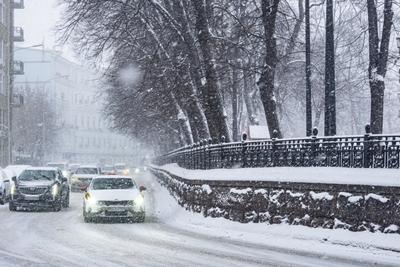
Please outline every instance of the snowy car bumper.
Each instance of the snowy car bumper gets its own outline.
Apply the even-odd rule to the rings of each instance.
[[[26,195],[22,195],[14,196],[13,200],[12,201],[13,205],[17,208],[25,208],[30,209],[39,208],[37,209],[44,208],[49,208],[53,207],[56,202],[60,200],[59,199],[55,199],[50,195],[45,194],[45,195],[32,196]]]
[[[86,215],[91,218],[138,218],[144,216],[145,212],[144,209],[135,209],[134,207],[126,206],[92,206],[94,207],[90,207],[86,208]]]

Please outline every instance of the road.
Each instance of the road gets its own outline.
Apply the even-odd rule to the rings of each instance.
[[[366,262],[353,262],[348,260],[279,249],[273,247],[219,238],[182,229],[166,224],[152,212],[154,208],[154,178],[149,174],[144,174],[141,181],[149,188],[146,193],[148,215],[145,223],[139,224],[120,223],[116,224],[107,223],[85,224],[81,215],[82,193],[73,193],[71,197],[71,207],[60,212],[9,212],[7,206],[0,206],[0,266],[231,266],[359,266],[366,266]]]

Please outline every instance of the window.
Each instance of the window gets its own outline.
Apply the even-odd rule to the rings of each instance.
[[[4,40],[2,39],[0,39],[0,65],[4,65],[4,54],[3,56],[4,52],[4,48],[3,50],[4,46]]]
[[[4,24],[4,5],[3,0],[0,0],[0,22]]]
[[[1,70],[0,73],[0,94],[4,94],[3,95],[5,94],[4,83],[4,79],[3,70]]]

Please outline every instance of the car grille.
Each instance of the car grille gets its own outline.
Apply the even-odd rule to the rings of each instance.
[[[45,193],[48,188],[46,187],[20,187],[19,190],[20,193],[30,195],[39,195]]]
[[[112,206],[124,206],[128,205],[128,202],[130,201],[98,201],[99,205]]]

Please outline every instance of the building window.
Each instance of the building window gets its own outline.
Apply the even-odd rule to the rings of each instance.
[[[4,14],[5,16],[4,11],[4,5],[3,0],[0,0],[0,22],[4,24]]]
[[[5,94],[4,83],[4,79],[3,70],[1,70],[0,73],[0,94],[4,94],[3,95]]]

